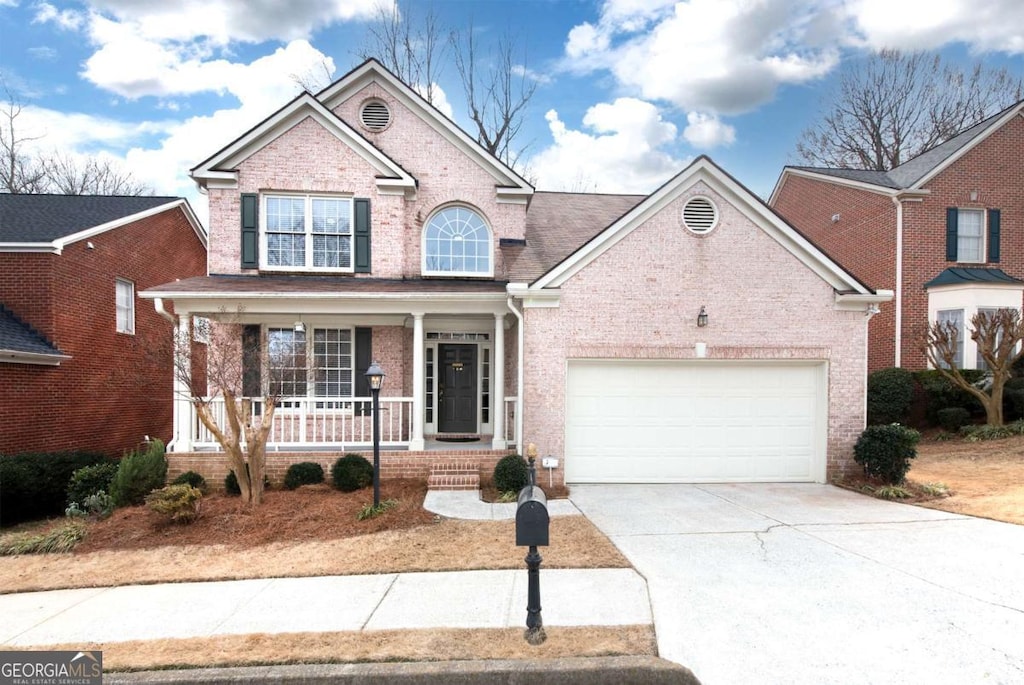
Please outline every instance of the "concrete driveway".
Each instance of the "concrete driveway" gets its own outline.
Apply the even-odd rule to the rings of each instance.
[[[1024,527],[876,500],[830,486],[814,484],[717,484],[711,485],[574,485],[570,499],[614,542],[648,581],[661,657],[687,665],[705,685],[764,683],[993,683],[1024,683]]]

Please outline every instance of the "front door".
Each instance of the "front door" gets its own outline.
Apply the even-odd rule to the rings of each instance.
[[[439,345],[438,355],[440,362],[441,377],[439,385],[439,418],[438,431],[442,433],[477,433],[477,388],[476,361],[477,349],[476,345],[453,344]]]

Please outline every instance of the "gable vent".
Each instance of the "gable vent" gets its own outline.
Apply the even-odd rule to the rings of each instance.
[[[683,223],[687,229],[696,234],[706,234],[716,227],[718,219],[718,211],[714,203],[706,197],[697,196],[690,199],[683,208]]]
[[[369,102],[364,105],[360,113],[360,119],[363,126],[372,131],[380,131],[386,129],[390,122],[390,112],[386,104],[380,101],[375,100]]]

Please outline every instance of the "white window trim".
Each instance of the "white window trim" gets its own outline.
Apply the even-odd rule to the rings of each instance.
[[[260,251],[260,271],[274,272],[354,273],[355,265],[355,219],[354,196],[345,194],[281,192],[260,193],[259,231]],[[348,200],[349,206],[350,267],[313,267],[313,233],[311,221],[312,213],[312,203],[313,199]],[[305,264],[300,266],[270,265],[268,261],[269,252],[267,222],[267,199],[280,198],[304,198],[305,250]]]
[[[973,317],[979,310],[997,309],[1022,309],[1020,304],[1024,287],[1017,285],[995,285],[972,284],[955,286],[941,286],[928,290],[928,322],[938,321],[938,311],[964,310],[964,356],[961,362],[964,369],[975,369],[977,365],[977,344],[970,338],[970,323]]]
[[[318,413],[324,411],[352,413],[353,408],[352,404],[356,396],[356,376],[355,361],[356,353],[355,330],[352,326],[312,325],[306,327],[306,337],[305,341],[306,353],[306,395],[281,396],[282,404],[279,408],[284,411],[298,411],[299,407],[293,406],[286,400],[301,398],[338,404],[344,402],[348,406],[338,406],[317,408]],[[315,361],[315,338],[314,331],[319,330],[341,330],[349,332],[349,339],[352,375],[351,386],[351,395],[345,396],[321,396],[316,394]],[[271,329],[288,330],[289,326],[275,325],[263,325],[263,338],[265,342],[265,348],[269,355],[269,334]],[[265,384],[265,391],[269,390],[269,386]],[[265,383],[269,383],[269,379]]]
[[[453,203],[437,208],[424,223],[421,233],[421,272],[423,276],[444,277],[492,278],[494,274],[495,250],[495,238],[493,229],[483,213],[469,205],[458,203]],[[427,264],[427,231],[434,218],[439,214],[447,210],[458,208],[473,212],[481,221],[488,234],[489,243],[488,264],[488,270],[484,272],[458,271],[445,271],[429,270]]]
[[[133,282],[129,280],[121,278],[115,278],[115,329],[117,333],[129,335],[135,335],[135,287]],[[122,307],[120,295],[121,286],[126,286],[128,289],[128,300],[125,307]],[[121,327],[119,314],[123,309],[126,313],[125,327]]]
[[[936,322],[941,321],[941,315],[955,312],[959,312],[960,317],[958,334],[957,339],[960,359],[957,368],[962,369],[968,368],[965,365],[968,359],[967,332],[968,320],[966,316],[966,310],[962,308],[957,309],[942,309],[937,311],[936,318]]]
[[[966,264],[983,264],[987,262],[987,238],[988,228],[987,223],[988,219],[986,210],[979,208],[963,208],[957,207],[957,257],[956,262]],[[963,214],[968,212],[980,214],[981,218],[980,229],[980,244],[979,259],[975,260],[962,258],[959,244],[962,224],[961,219]]]

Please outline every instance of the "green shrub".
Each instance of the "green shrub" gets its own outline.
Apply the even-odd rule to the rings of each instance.
[[[984,411],[978,399],[942,375],[940,371],[932,369],[914,372],[914,376],[926,397],[925,416],[926,420],[932,425],[937,425],[938,420],[937,415],[939,410],[949,407],[961,407],[967,410],[973,415]],[[984,378],[987,372],[979,370],[961,370],[961,373],[968,382],[974,383]]]
[[[67,489],[67,504],[84,502],[86,498],[101,491],[109,492],[111,483],[118,469],[118,464],[111,462],[101,462],[77,470],[72,474]]]
[[[67,451],[50,453],[30,453],[0,456],[0,524],[7,526],[24,521],[61,515],[67,503],[67,492],[71,477],[78,469],[110,460],[102,454],[86,452]]]
[[[395,499],[381,500],[378,505],[368,504],[363,507],[357,514],[357,520],[364,520],[375,517],[397,506],[399,502]]]
[[[183,473],[178,476],[172,481],[171,485],[180,485],[185,484],[198,489],[205,494],[208,492],[208,486],[204,477],[199,473],[190,470]]]
[[[885,484],[898,485],[903,483],[910,466],[910,460],[916,457],[916,448],[920,435],[917,431],[898,424],[868,426],[862,433],[854,448],[854,457],[856,462],[862,465],[867,475],[882,480]]]
[[[1024,434],[1024,420],[1019,420],[1002,426],[980,425],[972,425],[961,428],[960,433],[968,442],[975,442],[1007,438],[1012,436]]]
[[[114,508],[113,500],[105,491],[101,490],[84,498],[81,503],[74,501],[70,502],[68,507],[65,510],[65,515],[69,517],[84,517],[88,516],[101,519],[110,516]]]
[[[316,484],[323,483],[325,479],[323,468],[318,463],[310,462],[303,462],[290,465],[286,473],[284,480],[284,487],[292,491],[302,485]]]
[[[168,517],[175,523],[186,524],[194,522],[199,517],[201,502],[203,495],[199,489],[186,484],[176,484],[167,486],[149,493],[145,499],[145,503],[151,510]]]
[[[1004,418],[1007,422],[1024,418],[1024,384],[1024,379],[1020,378],[1014,378],[1007,382],[1004,388],[1003,400]]]
[[[357,454],[346,454],[335,462],[331,470],[332,480],[334,487],[344,492],[351,492],[366,487],[372,483],[374,471],[373,466],[367,459]]]
[[[891,423],[905,421],[909,412],[913,397],[914,387],[914,375],[906,369],[895,367],[878,370],[869,375],[867,389],[867,416],[869,424]]]
[[[951,432],[958,432],[962,427],[970,422],[970,412],[962,407],[948,407],[938,411],[936,414],[937,423],[942,429]]]
[[[118,470],[111,483],[110,494],[116,506],[129,506],[142,504],[149,493],[165,484],[168,465],[164,453],[164,444],[157,439],[152,441],[144,451],[130,453],[121,459]]]
[[[520,455],[508,455],[499,460],[494,468],[493,479],[494,485],[499,492],[517,492],[529,483],[529,473],[527,461]]]
[[[82,523],[74,520],[69,520],[42,534],[26,533],[6,536],[0,540],[0,556],[10,556],[27,554],[64,553],[70,552],[79,541],[85,537],[86,529]]]
[[[227,494],[239,496],[241,495],[241,489],[234,471],[232,468],[224,480],[224,487]],[[264,474],[264,487],[265,489],[269,487],[269,478]],[[247,476],[250,472],[248,462],[246,462],[246,468]]]

